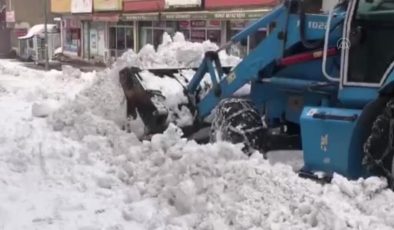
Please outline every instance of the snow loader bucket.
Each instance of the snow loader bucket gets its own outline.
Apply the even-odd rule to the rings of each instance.
[[[167,126],[168,109],[165,107],[163,102],[165,98],[159,91],[153,90],[149,90],[145,89],[142,83],[142,79],[140,75],[141,69],[134,67],[122,69],[119,73],[119,80],[124,92],[127,102],[127,117],[133,117],[135,120],[139,114],[148,131],[150,134],[159,133],[163,132]]]
[[[170,108],[167,108],[165,102],[166,98],[160,91],[147,89],[144,85],[143,79],[140,72],[147,71],[160,78],[169,77],[177,80],[182,87],[184,87],[184,95],[188,98],[188,102],[178,105],[179,108],[185,106],[194,114],[196,110],[194,102],[199,101],[194,98],[189,98],[197,95],[189,95],[187,91],[186,86],[189,82],[187,78],[181,74],[182,70],[192,70],[197,71],[197,68],[175,68],[149,69],[143,70],[137,67],[123,68],[119,73],[119,80],[124,92],[127,102],[127,118],[132,117],[134,120],[139,115],[147,130],[147,135],[151,134],[162,133],[168,126],[168,119],[170,116],[171,112]],[[199,130],[203,125],[195,121],[191,126],[181,127],[185,136],[189,136]],[[228,74],[232,67],[221,67],[223,73]]]

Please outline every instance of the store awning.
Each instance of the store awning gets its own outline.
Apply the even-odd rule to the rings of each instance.
[[[261,17],[272,10],[272,8],[261,8],[259,9],[232,10],[220,11],[192,11],[188,12],[180,11],[175,12],[145,13],[126,13],[122,14],[121,19],[127,21],[150,21],[169,20],[167,21],[176,20],[250,20],[257,19]]]
[[[27,39],[28,39],[34,36],[44,36],[45,30],[45,25],[43,24],[37,24],[39,25],[34,25],[33,27],[29,29],[27,34],[23,36],[17,38],[20,40]],[[50,33],[54,33],[58,32],[58,29],[56,24],[47,24],[47,32]]]

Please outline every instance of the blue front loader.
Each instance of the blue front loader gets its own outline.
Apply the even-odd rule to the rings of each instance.
[[[371,135],[373,124],[392,96],[394,84],[393,62],[394,47],[381,47],[385,40],[394,37],[393,29],[389,26],[394,26],[394,8],[383,1],[350,0],[341,2],[328,14],[307,14],[302,1],[286,1],[232,38],[232,43],[237,43],[247,38],[261,28],[268,28],[268,36],[227,75],[220,71],[220,62],[214,52],[207,53],[206,57],[188,86],[188,95],[195,95],[201,81],[206,74],[210,75],[213,85],[209,93],[196,104],[198,115],[201,120],[211,114],[221,101],[231,97],[239,89],[246,84],[251,83],[251,91],[249,97],[269,128],[286,126],[295,128],[301,137],[301,145],[304,152],[305,165],[302,171],[310,173],[323,172],[329,176],[336,172],[350,178],[369,176],[371,172],[365,164],[365,144]],[[391,168],[386,167],[381,174],[390,178],[386,171],[392,172]],[[359,37],[353,32],[361,30]],[[379,28],[384,24],[390,28]],[[370,65],[371,69],[366,69],[365,65]]]

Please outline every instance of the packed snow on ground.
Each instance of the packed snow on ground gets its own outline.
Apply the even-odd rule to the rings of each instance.
[[[123,64],[117,63],[113,68],[97,73],[81,73],[76,70],[42,72],[25,68],[14,62],[1,60],[0,67],[0,126],[0,230],[28,229],[48,230],[53,229],[100,230],[152,229],[156,230],[197,229],[351,229],[394,229],[394,193],[386,188],[386,180],[374,177],[350,182],[339,175],[335,175],[332,184],[322,185],[298,177],[293,168],[280,162],[272,164],[257,153],[248,158],[241,152],[242,146],[222,142],[213,144],[202,145],[183,139],[181,131],[174,125],[170,125],[164,134],[153,136],[151,141],[140,142],[135,134],[123,131],[124,117],[123,95],[114,74]],[[46,117],[35,116],[32,110],[34,104],[43,104],[47,102],[51,108]],[[133,126],[139,130],[142,126],[137,123]]]

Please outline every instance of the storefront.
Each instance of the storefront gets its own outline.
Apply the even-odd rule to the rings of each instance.
[[[202,42],[208,40],[215,43],[219,45],[222,43],[221,29],[223,24],[226,24],[219,20],[191,20],[187,21],[182,21],[178,22],[178,27],[180,32],[184,34],[186,39],[191,41],[194,42]]]
[[[138,31],[139,35],[139,47],[141,48],[146,44],[152,44],[156,49],[158,46],[162,41],[162,36],[164,32],[166,32],[171,35],[175,34],[176,29],[176,25],[174,21],[141,21],[137,24],[139,25]]]
[[[75,56],[81,56],[81,22],[79,19],[75,18],[64,18],[63,21],[62,30],[63,42],[62,47],[63,45],[63,52],[68,55]]]
[[[110,56],[116,58],[120,56],[126,51],[129,49],[133,49],[134,51],[135,46],[135,42],[134,23],[132,22],[119,22],[117,23],[111,23],[109,26],[109,44],[108,49],[109,47]]]
[[[89,21],[91,22],[86,22],[88,25],[89,31],[88,29],[88,34],[85,34],[84,39],[84,57],[87,59],[91,60],[93,59],[99,61],[104,61],[105,57],[106,43],[105,35],[106,31],[106,23],[102,22]]]
[[[182,32],[187,40],[194,42],[201,42],[209,40],[219,46],[225,44],[231,37],[244,28],[250,23],[266,14],[271,9],[263,8],[263,9],[228,11],[201,11],[179,12],[146,13],[124,13],[120,19],[127,24],[137,24],[137,30],[136,30],[138,42],[137,50],[141,49],[146,44],[151,44],[157,47],[161,42],[163,31],[172,35],[177,31]],[[259,32],[249,38],[246,50],[254,48],[265,36],[265,28],[261,28]]]
[[[133,23],[119,23],[119,15],[118,11],[121,11],[122,7],[122,0],[94,0],[93,3],[94,11],[92,21],[90,24],[89,41],[89,50],[90,58],[98,59],[106,62],[108,58],[120,56],[126,50],[130,48],[134,48],[134,42]]]
[[[93,9],[93,4],[92,0],[71,0],[70,5],[70,10],[72,15],[65,16],[63,19],[62,31],[63,43],[63,52],[68,55],[81,57],[85,56],[86,44],[86,37],[81,35],[85,35],[86,27],[84,21],[89,20]]]

